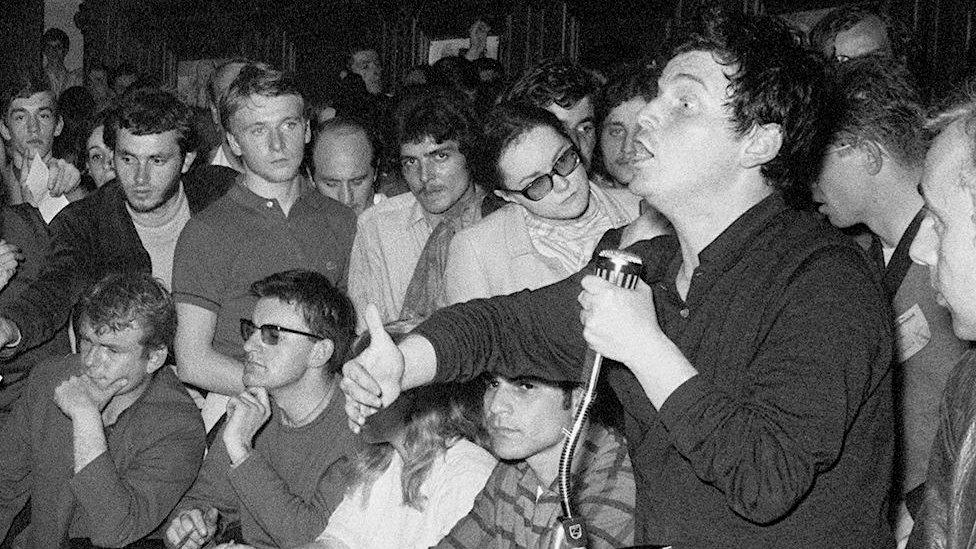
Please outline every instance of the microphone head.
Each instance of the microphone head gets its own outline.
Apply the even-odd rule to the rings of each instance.
[[[594,274],[625,288],[634,288],[643,270],[643,265],[640,257],[630,252],[614,249],[608,249],[600,252],[597,260],[594,265]]]

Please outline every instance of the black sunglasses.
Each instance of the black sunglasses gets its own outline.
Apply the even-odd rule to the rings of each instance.
[[[275,325],[267,324],[260,326],[256,326],[250,319],[240,318],[240,332],[243,339],[247,341],[255,331],[260,330],[261,340],[264,344],[271,345],[278,345],[282,332],[291,333],[306,336],[318,340],[323,340],[325,337],[318,335]]]
[[[542,199],[550,193],[553,187],[552,175],[558,175],[561,177],[566,177],[572,173],[579,165],[581,161],[579,154],[571,147],[558,157],[550,172],[534,179],[524,188],[520,190],[505,190],[505,192],[522,195],[527,199],[534,202]]]

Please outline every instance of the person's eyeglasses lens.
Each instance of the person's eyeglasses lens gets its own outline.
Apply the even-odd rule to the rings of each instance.
[[[545,175],[540,176],[532,181],[523,191],[524,195],[531,200],[536,201],[540,200],[549,194],[553,187],[552,175],[556,174],[561,177],[565,177],[572,173],[578,165],[580,160],[578,155],[574,149],[570,148],[565,151],[556,161],[550,173]]]
[[[268,345],[277,345],[280,340],[280,332],[276,326],[266,325],[259,327],[249,320],[245,319],[241,319],[241,336],[246,342],[256,330],[260,329],[262,342]]]

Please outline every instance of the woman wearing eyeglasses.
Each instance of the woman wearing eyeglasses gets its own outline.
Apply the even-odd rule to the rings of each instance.
[[[526,105],[503,104],[491,109],[485,127],[484,151],[493,192],[508,204],[455,236],[450,247],[445,275],[446,295],[450,303],[537,288],[556,282],[582,269],[600,238],[608,229],[628,224],[638,216],[638,198],[624,189],[603,189],[590,182],[579,155],[560,122],[549,111]]]

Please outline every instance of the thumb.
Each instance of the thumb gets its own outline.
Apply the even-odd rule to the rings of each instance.
[[[392,344],[392,339],[386,331],[378,310],[374,304],[370,303],[365,310],[364,317],[370,336],[370,347],[380,343],[387,344]]]
[[[211,506],[207,511],[204,516],[204,521],[212,527],[216,522],[219,514],[217,508]]]

